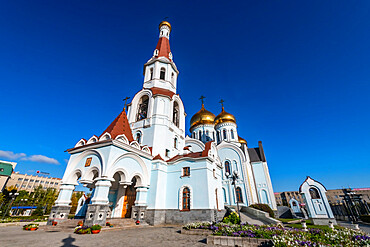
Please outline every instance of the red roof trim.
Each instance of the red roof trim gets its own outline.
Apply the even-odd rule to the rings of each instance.
[[[160,155],[159,153],[158,155],[157,155],[152,159],[155,160],[160,160],[164,161]]]
[[[155,87],[149,89],[151,90],[153,95],[162,95],[167,96],[171,98],[174,97],[172,96],[176,94],[175,93],[169,90]]]

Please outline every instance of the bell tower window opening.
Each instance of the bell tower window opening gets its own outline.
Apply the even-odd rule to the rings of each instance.
[[[231,131],[231,139],[234,139],[234,132],[232,128]]]
[[[236,198],[238,203],[243,203],[243,201],[242,192],[240,187],[237,187],[236,190]]]
[[[223,131],[223,139],[226,140],[227,138],[227,134],[225,128]]]
[[[177,149],[178,149],[178,144],[177,146],[178,140],[176,136],[174,139],[174,148]]]
[[[179,106],[177,102],[174,102],[173,115],[173,122],[178,128],[179,126]]]
[[[174,83],[174,73],[172,71],[171,78],[171,82]]]
[[[165,68],[161,68],[160,73],[160,78],[161,80],[165,80],[165,75],[166,71]]]
[[[187,187],[186,186],[183,190],[182,196],[183,198],[183,205],[182,210],[187,211],[191,210],[190,209],[190,189]]]
[[[202,141],[202,131],[199,131],[199,140]]]
[[[150,80],[154,79],[153,78],[153,68],[150,68]]]
[[[137,121],[147,118],[148,106],[149,101],[149,97],[148,96],[144,96],[140,99],[138,109]]]
[[[136,136],[136,140],[140,145],[141,143],[141,133],[139,132],[137,132]]]

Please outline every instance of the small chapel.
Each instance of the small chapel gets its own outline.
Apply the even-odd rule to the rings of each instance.
[[[236,205],[247,206],[257,203],[267,204],[276,211],[276,204],[264,150],[261,142],[255,147],[249,147],[246,141],[238,135],[238,126],[235,116],[227,112],[222,104],[222,110],[217,116],[211,112],[206,110],[203,101],[200,110],[191,117],[189,129],[190,136],[186,135],[186,115],[184,105],[176,89],[179,71],[174,62],[169,40],[172,28],[170,22],[164,21],[159,24],[159,39],[152,56],[144,65],[144,81],[141,89],[103,132],[86,139],[80,139],[73,148],[67,150],[70,156],[62,181],[59,195],[51,212],[48,223],[67,219],[71,206],[71,198],[77,184],[81,184],[90,190],[91,196],[80,199],[76,215],[84,219],[85,225],[90,226],[94,224],[104,225],[107,220],[113,218],[130,218],[153,225],[168,223],[185,223],[195,221],[211,221],[224,215],[225,206],[232,207]],[[233,185],[230,174],[237,174],[238,178]]]

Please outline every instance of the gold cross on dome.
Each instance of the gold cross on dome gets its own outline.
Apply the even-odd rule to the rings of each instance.
[[[127,100],[131,98],[129,97],[127,97],[122,100],[125,102],[124,105],[124,110],[126,110],[127,104]]]
[[[198,99],[201,100],[203,106],[204,103],[204,99],[207,97],[204,97],[202,94],[201,97]]]

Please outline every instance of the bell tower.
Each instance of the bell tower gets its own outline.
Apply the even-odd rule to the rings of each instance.
[[[134,139],[138,141],[140,145],[146,145],[152,148],[152,156],[160,154],[163,159],[168,159],[178,154],[182,153],[185,143],[185,113],[182,101],[176,92],[177,84],[177,79],[179,72],[173,60],[173,56],[170,47],[169,39],[172,28],[170,23],[166,21],[162,21],[159,25],[159,39],[152,56],[144,65],[144,76],[143,89],[136,94],[128,108],[128,118],[133,134]]]

